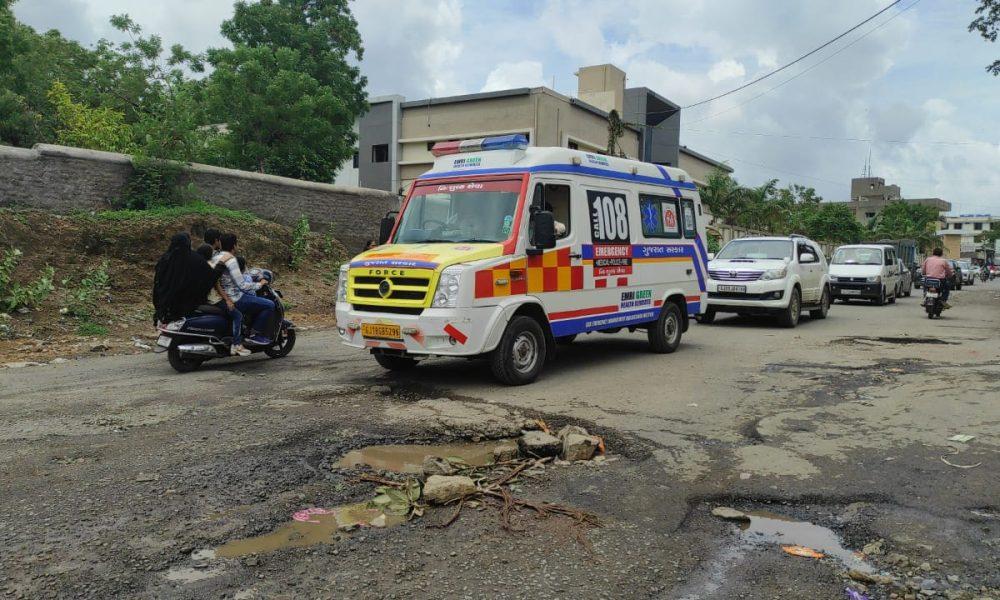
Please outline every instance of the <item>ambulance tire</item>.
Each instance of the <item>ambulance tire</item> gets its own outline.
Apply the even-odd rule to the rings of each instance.
[[[387,354],[377,353],[373,355],[377,363],[384,368],[391,371],[404,371],[412,369],[418,364],[417,360],[410,357],[393,355]]]
[[[492,353],[490,357],[492,372],[499,381],[508,385],[523,385],[533,382],[541,371],[546,361],[546,336],[540,324],[533,318],[523,315],[517,315],[509,322],[496,349]]]
[[[647,334],[651,350],[657,353],[673,353],[680,345],[683,327],[683,317],[679,308],[675,303],[669,301],[664,304],[657,321],[651,324],[647,330]]]
[[[556,343],[560,345],[569,345],[573,343],[577,336],[575,333],[571,335],[561,336],[555,338]]]

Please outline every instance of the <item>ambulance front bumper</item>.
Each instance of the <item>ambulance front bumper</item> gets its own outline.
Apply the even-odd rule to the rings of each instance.
[[[497,306],[453,309],[427,308],[418,315],[398,314],[387,312],[361,311],[353,309],[349,302],[337,302],[336,311],[338,332],[344,344],[351,347],[398,352],[414,355],[473,356],[492,350],[497,342],[495,330],[503,318],[503,311]],[[396,330],[394,326],[398,326],[398,338]],[[389,327],[372,327],[376,325]]]

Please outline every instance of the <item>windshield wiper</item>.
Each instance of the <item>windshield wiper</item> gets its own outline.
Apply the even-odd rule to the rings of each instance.
[[[480,239],[472,238],[470,239],[466,239],[458,240],[457,243],[497,243],[497,240]]]

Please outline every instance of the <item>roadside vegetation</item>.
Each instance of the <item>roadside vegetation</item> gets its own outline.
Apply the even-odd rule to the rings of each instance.
[[[750,187],[740,185],[736,179],[719,169],[711,175],[701,193],[702,200],[716,218],[729,225],[750,229],[766,234],[781,235],[799,233],[816,240],[837,244],[880,239],[915,239],[924,251],[936,243],[937,211],[930,207],[900,202],[889,204],[870,225],[866,226],[857,221],[847,204],[824,202],[814,188],[793,184],[784,188],[778,187],[778,179],[771,180],[760,186]]]
[[[357,65],[364,53],[357,25],[346,2],[304,2],[293,0],[236,3],[232,17],[219,25],[228,46],[195,55],[177,44],[166,48],[160,35],[144,32],[126,13],[109,17],[112,27],[128,36],[125,42],[102,40],[88,48],[52,30],[42,33],[18,21],[11,10],[16,0],[0,0],[0,143],[26,147],[42,142],[132,154],[136,171],[115,208],[144,209],[183,204],[197,198],[197,191],[182,183],[180,163],[195,162],[323,182],[332,181],[339,165],[353,154],[356,137],[351,125],[367,108],[366,82]]]

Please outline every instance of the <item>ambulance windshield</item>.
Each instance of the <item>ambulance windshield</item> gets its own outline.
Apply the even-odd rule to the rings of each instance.
[[[522,181],[512,180],[438,184],[426,184],[419,181],[402,215],[395,239],[395,243],[492,243],[504,241],[511,237]]]

